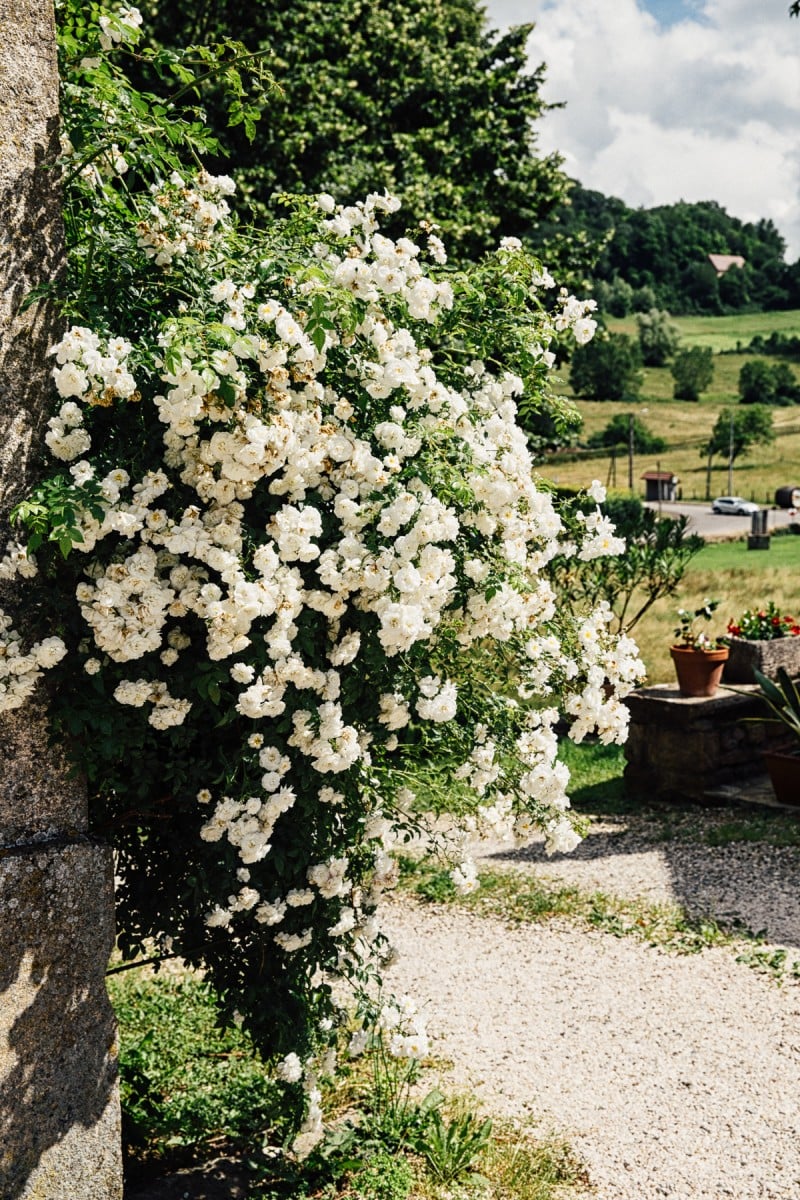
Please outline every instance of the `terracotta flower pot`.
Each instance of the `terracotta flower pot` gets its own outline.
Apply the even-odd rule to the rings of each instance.
[[[764,761],[778,802],[788,806],[800,807],[800,755],[770,751],[764,753]]]
[[[670,651],[675,666],[680,693],[685,696],[694,698],[709,697],[714,695],[719,685],[723,669],[729,653],[728,648],[724,647],[714,650],[699,650],[687,647],[671,646]]]

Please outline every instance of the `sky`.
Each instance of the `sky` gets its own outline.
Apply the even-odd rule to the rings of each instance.
[[[558,150],[565,159],[564,169],[585,186],[620,198],[633,207],[688,201],[716,200],[733,215],[747,221],[771,217],[788,243],[787,260],[800,258],[800,19],[788,17],[789,0],[484,0],[492,28],[534,22],[536,27],[528,43],[531,65],[546,64],[545,100],[566,102],[566,108],[548,113],[537,126],[539,150]]]

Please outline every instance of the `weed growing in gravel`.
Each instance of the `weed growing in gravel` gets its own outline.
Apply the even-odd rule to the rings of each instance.
[[[784,948],[775,949],[754,944],[745,948],[737,957],[737,961],[745,964],[759,971],[769,975],[780,984],[787,979],[800,980],[800,958],[794,957],[790,958],[788,951]]]
[[[401,856],[402,886],[427,902],[454,902],[484,915],[497,917],[516,924],[561,919],[619,937],[632,936],[652,946],[680,954],[698,953],[713,946],[743,949],[737,960],[769,974],[779,982],[786,978],[800,978],[800,965],[790,963],[785,951],[773,951],[763,947],[763,938],[737,925],[723,926],[711,917],[690,917],[682,906],[614,896],[600,891],[586,892],[572,886],[549,887],[540,879],[530,879],[515,871],[488,871],[479,873],[477,890],[467,895],[457,893],[447,873],[427,866],[424,861]]]
[[[775,846],[800,846],[800,812],[797,816],[787,812],[754,813],[746,811],[740,816],[705,829],[704,838],[707,844],[713,846],[721,846],[739,842],[765,843]]]

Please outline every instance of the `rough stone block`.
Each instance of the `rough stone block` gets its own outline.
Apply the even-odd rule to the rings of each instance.
[[[688,800],[720,803],[726,786],[763,773],[762,752],[782,746],[786,740],[785,730],[752,718],[763,717],[766,711],[755,687],[743,688],[744,694],[721,690],[712,698],[689,698],[681,696],[676,686],[662,684],[636,690],[626,700],[631,716],[629,737],[625,747],[626,765],[624,778],[627,790],[631,795],[666,801]]]
[[[733,683],[746,683],[751,684],[755,682],[754,669],[771,678],[775,676],[780,667],[785,668],[792,677],[800,676],[800,637],[788,637],[769,640],[755,640],[733,637],[729,641],[729,656],[723,671],[723,681]]]
[[[0,846],[45,839],[60,835],[72,836],[87,830],[87,805],[83,781],[71,775],[65,759],[53,748],[47,747],[48,736],[44,704],[30,703],[23,708],[0,716]]]
[[[0,849],[0,1196],[5,1200],[120,1200],[122,1195],[115,1023],[103,979],[114,935],[110,898],[114,881],[110,850],[82,841],[69,844]]]

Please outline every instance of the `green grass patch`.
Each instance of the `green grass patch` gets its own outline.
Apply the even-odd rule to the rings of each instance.
[[[568,766],[570,773],[569,793],[572,805],[577,811],[599,816],[622,814],[640,810],[641,804],[626,795],[623,777],[625,763],[624,748],[618,745],[605,745],[599,741],[589,740],[577,744],[564,737],[559,748],[559,759]]]
[[[211,986],[194,974],[175,972],[168,975],[136,969],[109,977],[109,990],[119,1023],[121,1094],[126,1155],[126,1183],[140,1186],[150,1178],[221,1155],[241,1162],[250,1200],[488,1200],[568,1200],[571,1185],[587,1181],[584,1170],[563,1140],[486,1119],[468,1098],[447,1099],[434,1088],[435,1110],[429,1129],[417,1120],[417,1139],[401,1146],[390,1138],[384,1143],[373,1118],[375,1080],[370,1056],[344,1062],[334,1085],[322,1088],[328,1134],[322,1145],[301,1163],[281,1152],[263,1154],[262,1143],[280,1147],[287,1133],[284,1102],[247,1035],[239,1029],[218,1026],[219,1004]]]
[[[790,961],[787,955],[763,947],[763,937],[734,924],[726,926],[709,916],[690,916],[681,905],[618,897],[599,891],[587,892],[573,886],[550,886],[541,878],[530,878],[515,870],[480,872],[478,889],[469,895],[457,894],[446,871],[404,858],[402,865],[403,886],[424,901],[451,902],[475,912],[516,924],[541,923],[558,919],[588,930],[593,929],[617,937],[630,937],[665,951],[681,954],[697,953],[713,946],[723,946],[739,952],[737,959],[781,982],[787,977],[800,978],[800,963]]]
[[[724,634],[729,620],[738,617],[745,609],[758,608],[771,599],[785,612],[792,612],[800,599],[797,582],[800,571],[800,537],[786,536],[773,539],[769,551],[759,552],[748,551],[745,542],[709,542],[690,563],[675,597],[665,597],[656,602],[633,631],[647,669],[649,683],[666,682],[675,679],[669,649],[674,640],[677,609],[681,607],[692,610],[700,606],[707,597],[721,599],[721,605],[709,630],[718,635]]]
[[[800,818],[790,813],[778,811],[764,813],[746,810],[741,815],[731,819],[724,819],[704,830],[703,838],[706,844],[716,847],[739,843],[762,843],[780,847],[800,847]]]
[[[583,1190],[590,1182],[585,1170],[568,1145],[560,1139],[551,1137],[543,1139],[523,1128],[507,1123],[495,1126],[493,1139],[483,1167],[484,1174],[491,1180],[491,1190],[485,1198],[493,1200],[565,1200],[571,1190],[577,1186]]]
[[[259,1145],[265,1129],[279,1131],[283,1123],[277,1090],[246,1033],[235,1027],[220,1027],[218,1001],[210,985],[194,975],[144,974],[138,969],[109,977],[108,987],[120,1028],[120,1087],[123,1112],[123,1136],[129,1160],[182,1162],[205,1156],[211,1146],[236,1150]]]

